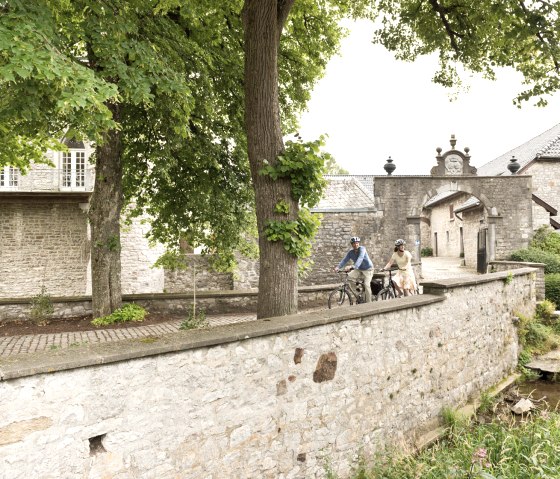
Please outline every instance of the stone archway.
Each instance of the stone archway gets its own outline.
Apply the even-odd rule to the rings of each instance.
[[[464,153],[454,149],[454,139],[452,139],[452,149],[442,155],[438,148],[437,165],[431,170],[431,176],[374,176],[374,199],[378,214],[375,227],[374,242],[371,248],[373,255],[384,257],[391,251],[395,238],[405,238],[410,250],[415,252],[416,260],[420,260],[420,251],[422,247],[421,223],[428,220],[423,210],[429,199],[447,192],[462,192],[477,198],[484,210],[485,228],[487,236],[488,260],[504,259],[514,250],[527,247],[532,234],[532,180],[530,176],[520,175],[483,177],[476,175],[476,169],[470,166],[470,157],[466,148]]]

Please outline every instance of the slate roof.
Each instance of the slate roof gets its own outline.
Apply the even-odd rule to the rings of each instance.
[[[550,129],[525,143],[509,151],[495,159],[478,168],[477,171],[478,176],[488,176],[511,175],[507,167],[513,155],[521,166],[520,171],[533,160],[539,158],[555,158],[560,159],[560,123]]]
[[[481,203],[479,199],[474,196],[471,196],[463,203],[456,208],[454,210],[455,213],[461,212],[471,208],[479,206]]]
[[[353,210],[367,208],[374,208],[373,189],[373,176],[369,175],[329,175],[325,177],[328,182],[328,184],[322,199],[313,210]]]

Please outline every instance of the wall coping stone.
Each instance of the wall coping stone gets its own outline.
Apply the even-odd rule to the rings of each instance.
[[[192,299],[195,294],[191,291],[181,293],[147,293],[123,294],[122,298],[124,302],[132,302],[138,300],[153,300],[176,299]],[[247,297],[258,297],[258,290],[248,290],[206,290],[196,291],[196,298],[201,299]],[[91,295],[84,295],[82,296],[61,296],[51,297],[51,301],[54,303],[91,302]],[[310,293],[330,290],[335,288],[339,283],[333,284],[304,286],[298,287],[298,293]],[[28,304],[32,302],[32,297],[19,297],[17,298],[0,298],[0,305],[19,304]]]
[[[181,331],[162,335],[152,342],[147,342],[140,338],[115,342],[84,344],[76,348],[63,349],[59,351],[43,351],[0,359],[0,381],[35,375],[123,361],[150,356],[219,345],[249,339],[350,320],[360,320],[386,312],[413,308],[445,301],[443,296],[425,294],[388,301],[383,301],[332,310],[326,310],[231,324],[205,329]]]
[[[541,268],[546,266],[546,264],[544,263],[530,262],[523,261],[507,260],[491,260],[493,261],[489,261],[489,265],[495,264],[499,264],[508,265],[508,264],[515,265],[523,264],[529,267]]]
[[[488,273],[481,275],[476,274],[461,276],[463,277],[445,279],[432,282],[426,282],[420,281],[420,283],[423,287],[423,291],[427,293],[440,294],[451,288],[459,286],[466,286],[482,284],[491,282],[497,279],[501,279],[505,280],[511,274],[514,276],[520,276],[539,271],[535,268],[525,267],[514,269],[515,270]]]

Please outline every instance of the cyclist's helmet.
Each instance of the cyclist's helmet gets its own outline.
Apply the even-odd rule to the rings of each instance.
[[[397,239],[395,242],[395,246],[400,247],[398,246],[404,245],[406,244],[404,240],[402,239]]]
[[[350,243],[361,242],[360,239],[360,237],[356,236],[355,237],[351,237],[350,242]]]

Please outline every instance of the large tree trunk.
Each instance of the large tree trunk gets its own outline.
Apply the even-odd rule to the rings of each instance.
[[[121,268],[120,219],[123,201],[121,153],[121,142],[120,131],[112,130],[104,134],[104,143],[96,148],[96,170],[94,192],[92,196],[89,214],[91,226],[92,271],[92,309],[94,318],[105,316],[122,306],[121,277]],[[119,121],[119,105],[110,104],[110,108],[116,121]]]
[[[282,242],[271,242],[266,239],[264,232],[268,220],[292,220],[297,218],[298,206],[291,196],[291,186],[289,181],[284,179],[273,181],[267,176],[259,174],[266,160],[271,164],[276,164],[278,155],[284,150],[279,113],[277,59],[279,41],[283,25],[294,0],[246,0],[243,8],[245,56],[245,117],[249,159],[255,192],[260,254],[259,288],[257,314],[258,318],[287,315],[297,312],[297,259],[285,250]],[[274,207],[280,199],[286,201],[290,206],[289,216],[274,213]]]

